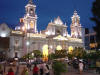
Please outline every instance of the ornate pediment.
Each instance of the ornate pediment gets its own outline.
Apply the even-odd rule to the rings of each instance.
[[[59,16],[54,20],[54,24],[61,25],[63,25],[63,23]]]

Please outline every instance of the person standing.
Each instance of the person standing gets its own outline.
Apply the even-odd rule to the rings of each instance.
[[[8,73],[7,75],[14,75],[14,72],[12,68],[9,68]]]
[[[80,75],[82,75],[84,65],[83,64],[82,60],[80,60],[79,63],[79,67]]]
[[[21,75],[25,75],[26,67],[23,67],[23,71],[22,69]]]
[[[33,70],[33,75],[38,75],[39,69],[35,63]]]
[[[49,66],[46,64],[44,64],[44,73],[45,75],[49,75]]]
[[[24,67],[21,73],[21,75],[29,75],[28,68],[26,67]]]
[[[25,75],[29,75],[28,68],[26,68],[25,73]]]
[[[43,75],[43,63],[41,63],[40,66],[40,75]]]
[[[15,75],[19,75],[19,63],[17,61],[16,66],[16,70]]]
[[[27,64],[27,68],[31,71],[31,63],[28,62]]]

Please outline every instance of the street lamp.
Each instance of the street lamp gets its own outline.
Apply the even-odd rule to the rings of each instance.
[[[33,58],[34,57],[34,53],[32,53]]]
[[[29,40],[28,42],[27,40],[26,45],[29,46],[30,44]]]

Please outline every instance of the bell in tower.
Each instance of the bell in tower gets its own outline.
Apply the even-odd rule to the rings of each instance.
[[[30,16],[35,17],[35,12],[36,6],[37,5],[33,4],[32,0],[29,0],[29,3],[25,6],[26,10],[26,14]]]

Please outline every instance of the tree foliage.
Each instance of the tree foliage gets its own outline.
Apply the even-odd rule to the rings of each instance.
[[[68,58],[73,59],[71,58],[76,57],[80,59],[83,58],[85,58],[86,54],[87,54],[85,50],[82,48],[75,48],[70,55],[70,53],[67,54]]]
[[[79,58],[84,58],[85,54],[86,56],[86,51],[82,48],[75,48],[77,49],[73,50],[73,56]]]
[[[42,57],[42,52],[39,50],[33,50],[34,56],[35,57]]]
[[[95,59],[100,59],[100,51],[94,51],[96,52],[91,52],[87,54],[88,59],[97,60]]]
[[[33,50],[33,51],[29,53],[22,57],[22,58],[27,59],[27,58],[31,59],[35,57],[37,58],[38,57],[42,57],[42,52],[39,50]],[[34,53],[34,56],[32,56],[32,53]]]
[[[100,47],[100,0],[95,0],[93,3],[92,9],[93,17],[90,19],[96,23],[96,26],[94,28],[95,32],[96,30],[97,36],[98,47]]]
[[[49,58],[50,60],[60,58],[65,58],[67,55],[67,51],[65,50],[55,50],[55,53],[53,53],[49,54]]]
[[[63,62],[59,61],[54,61],[52,66],[54,70],[54,75],[61,75],[61,73],[67,72],[67,64]]]
[[[56,50],[55,53],[55,57],[58,58],[62,58],[66,57],[67,53],[66,50]]]

